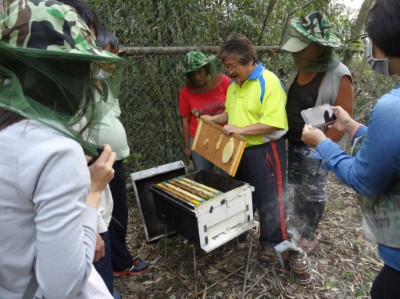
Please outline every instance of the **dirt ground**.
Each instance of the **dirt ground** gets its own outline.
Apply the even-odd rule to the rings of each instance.
[[[132,192],[130,196],[130,221],[127,235],[129,247],[133,255],[148,262],[150,266],[149,271],[137,276],[115,278],[115,289],[119,291],[124,299],[145,298],[166,298],[170,299],[183,298],[307,298],[323,299],[369,298],[368,293],[372,282],[382,265],[378,257],[376,244],[372,243],[365,239],[361,225],[361,214],[354,191],[340,183],[331,175],[327,184],[328,199],[327,208],[318,230],[319,248],[309,256],[312,270],[313,280],[308,284],[298,284],[291,269],[282,267],[276,257],[266,264],[257,261],[258,245],[256,229],[249,234],[244,246],[240,246],[234,241],[206,254],[201,248],[196,248],[180,235],[173,235],[150,243],[146,242],[142,220]],[[290,223],[290,200],[289,202],[288,220]]]

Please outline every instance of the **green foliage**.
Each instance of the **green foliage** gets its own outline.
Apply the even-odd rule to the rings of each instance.
[[[325,287],[328,289],[332,289],[334,286],[334,282],[332,280],[328,279],[325,283]]]
[[[340,199],[341,198],[337,198],[337,200],[336,198],[334,202],[335,204],[335,208],[339,210],[340,208],[341,210],[342,204],[342,203]]]
[[[141,153],[135,153],[131,154],[125,158],[124,157],[123,163],[126,164],[131,162],[136,163],[134,162],[139,162],[143,157]]]
[[[256,45],[264,46],[269,45],[278,45],[287,20],[291,17],[318,10],[326,15],[338,33],[346,49],[356,49],[361,54],[363,50],[358,38],[351,40],[351,29],[355,21],[354,15],[350,13],[344,5],[331,0],[319,0],[306,7],[300,8],[307,1],[287,0],[277,0],[263,30],[263,24],[270,1],[258,0],[137,0],[133,1],[113,0],[108,1],[88,0],[87,3],[96,11],[105,27],[115,33],[123,47],[177,47],[200,46],[219,46],[226,37],[233,32],[242,32]],[[133,153],[140,153],[140,157],[135,156],[127,161],[128,171],[132,172],[184,159],[182,131],[178,108],[178,93],[186,80],[180,70],[186,51],[177,54],[169,55],[151,54],[130,56],[126,57],[120,100],[122,113],[121,118],[127,132],[129,143]],[[360,83],[363,91],[357,100],[355,110],[366,117],[374,102],[392,84],[380,78],[376,79],[369,70]],[[290,72],[293,63],[290,55],[279,53],[259,55],[259,60],[284,81]],[[358,67],[358,61],[353,61],[350,67],[354,72]],[[219,71],[223,71],[221,63],[218,62]]]
[[[354,106],[354,118],[358,121],[367,124],[369,119],[369,115],[372,109],[375,105],[378,99],[384,94],[391,90],[397,83],[398,77],[387,78],[381,75],[374,73],[371,68],[367,65],[364,71],[360,81],[355,90],[361,90],[359,96],[355,99]]]
[[[115,32],[124,46],[141,46],[145,47],[156,46],[182,46],[205,45],[219,45],[223,39],[233,32],[241,32],[250,38],[254,43],[258,40],[267,7],[269,2],[260,0],[256,1],[244,0],[231,1],[215,0],[202,0],[198,1],[188,0],[172,1],[168,0],[106,1],[90,0],[86,2],[94,8],[107,28]],[[300,10],[295,10],[305,3],[293,0],[278,0],[268,21],[268,26],[261,40],[263,45],[278,43],[283,26],[283,22],[290,11],[295,11],[295,16],[299,16],[308,12],[318,10],[334,19],[333,23],[338,23],[334,17],[342,14],[345,10],[345,6],[338,4],[329,4],[330,0],[320,0]],[[339,23],[344,23],[344,17]]]
[[[344,271],[343,277],[348,280],[353,280],[354,278],[354,274],[355,276],[354,272],[350,271],[346,271],[345,273]]]
[[[365,285],[360,286],[360,288],[356,291],[355,296],[357,298],[368,294],[370,289],[370,287],[371,286],[363,284]]]

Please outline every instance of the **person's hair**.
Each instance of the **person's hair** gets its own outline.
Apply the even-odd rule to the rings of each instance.
[[[366,24],[366,30],[373,43],[387,55],[390,57],[400,57],[400,47],[398,43],[400,39],[400,0],[378,0],[369,12]]]
[[[20,121],[20,120],[24,119],[24,117],[12,111],[0,108],[0,131],[9,126]]]
[[[210,75],[212,72],[212,62],[211,62],[200,68],[192,72],[190,72],[186,74],[187,82],[188,85],[194,87],[196,86],[196,83],[192,78],[191,74],[196,71],[201,70],[199,69],[204,68],[206,76]]]
[[[218,55],[221,60],[224,60],[228,56],[236,56],[240,64],[245,65],[252,61],[254,65],[257,61],[257,53],[254,47],[251,43],[247,37],[240,33],[235,33],[231,35],[221,44]]]
[[[100,25],[97,36],[96,41],[96,45],[101,48],[103,49],[108,45],[112,51],[117,52],[118,52],[119,48],[119,43],[118,39],[114,34],[107,30],[104,26]]]
[[[58,0],[58,2],[68,5],[72,7],[76,10],[76,12],[83,20],[89,28],[89,29],[94,30],[96,37],[99,31],[100,23],[100,22],[98,17],[94,10],[93,10],[82,0]]]

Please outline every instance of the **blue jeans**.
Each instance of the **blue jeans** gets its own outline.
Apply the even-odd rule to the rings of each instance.
[[[113,273],[111,260],[110,235],[109,231],[100,234],[105,244],[105,254],[103,258],[102,258],[98,261],[93,263],[94,266],[105,283],[111,294],[113,294]]]

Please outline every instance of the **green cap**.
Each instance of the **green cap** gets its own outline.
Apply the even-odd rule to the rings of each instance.
[[[12,1],[2,18],[0,28],[0,39],[4,46],[12,48],[17,51],[22,55],[25,53],[30,56],[38,57],[43,56],[48,57],[61,55],[66,58],[75,58],[92,61],[97,60],[119,62],[123,59],[97,47],[94,40],[91,36],[91,31],[72,7],[55,1],[41,0],[35,1]]]
[[[281,49],[285,50],[289,52],[298,52],[302,50],[308,46],[312,42],[314,42],[324,46],[331,47],[335,48],[341,45],[339,38],[333,33],[331,29],[331,25],[328,19],[323,15],[318,12],[312,12],[301,18],[297,18],[291,19],[290,37],[282,47]]]
[[[216,55],[211,55],[207,57],[206,55],[199,51],[192,51],[187,53],[185,62],[184,73],[186,74],[197,70],[206,65],[210,63],[216,59]]]

